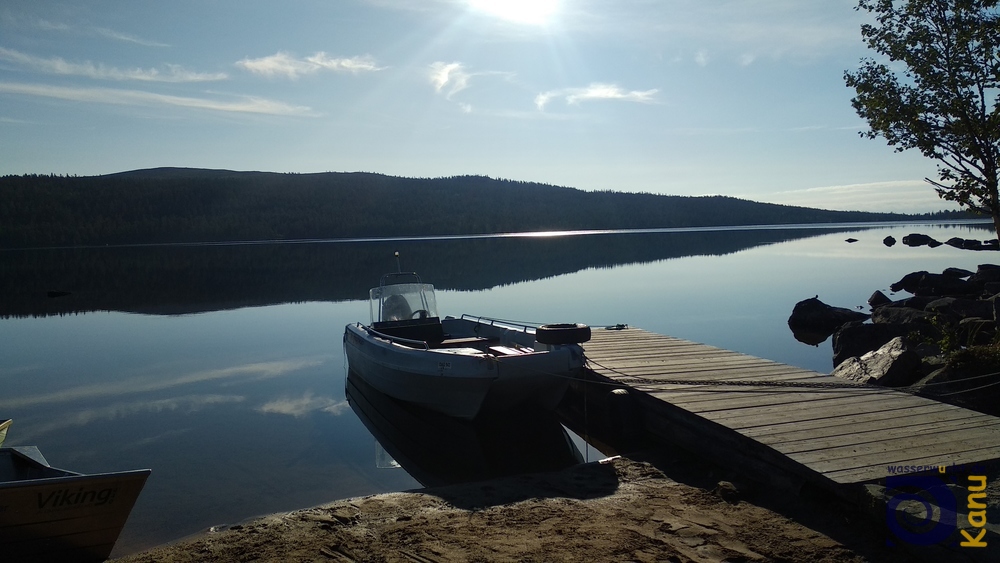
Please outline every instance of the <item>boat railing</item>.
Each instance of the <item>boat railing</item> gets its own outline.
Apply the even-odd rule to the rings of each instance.
[[[357,326],[363,329],[371,335],[388,340],[393,343],[406,345],[410,347],[414,346],[421,347],[425,350],[429,350],[430,347],[427,341],[410,339],[404,338],[383,333],[376,330],[368,326],[358,323]]]
[[[492,326],[518,331],[527,334],[533,333],[537,328],[537,324],[526,323],[520,322],[466,314],[462,314],[460,319],[467,320],[471,320]]]

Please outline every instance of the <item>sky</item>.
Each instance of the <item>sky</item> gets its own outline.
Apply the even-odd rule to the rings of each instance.
[[[883,141],[859,137],[868,127],[852,108],[843,75],[870,54],[861,41],[860,26],[868,16],[855,10],[856,0],[91,0],[83,1],[5,0],[0,5],[0,174],[101,174],[164,166],[304,173],[359,171],[409,177],[480,175],[578,188],[677,195],[726,195],[758,201],[843,210],[919,212],[953,209],[922,179],[935,176],[935,163],[912,151],[897,153]]]

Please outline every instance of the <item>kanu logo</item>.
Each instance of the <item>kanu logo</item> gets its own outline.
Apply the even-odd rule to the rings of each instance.
[[[949,475],[947,466],[938,466],[938,474],[915,474],[891,475],[886,478],[886,489],[894,491],[886,506],[886,518],[889,529],[895,539],[913,545],[924,546],[945,543],[957,544],[964,548],[985,548],[989,544],[985,541],[987,520],[986,511],[987,476],[967,474],[963,480],[956,475]],[[960,508],[967,510],[965,517],[959,520]]]
[[[117,488],[94,489],[87,489],[79,486],[76,490],[70,489],[57,490],[47,494],[37,493],[39,510],[88,505],[99,506],[113,502]]]

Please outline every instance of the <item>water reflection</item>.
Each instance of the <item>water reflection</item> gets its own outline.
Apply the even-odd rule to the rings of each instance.
[[[722,256],[751,248],[837,232],[852,232],[871,227],[843,226],[687,230],[664,232],[608,232],[555,236],[379,241],[336,241],[296,244],[126,247],[3,251],[0,263],[0,317],[60,315],[92,311],[118,311],[155,314],[182,314],[284,303],[364,299],[376,279],[396,265],[389,260],[395,250],[403,252],[405,269],[415,269],[441,289],[480,290],[527,281],[546,279],[591,268],[603,268],[693,256]]]
[[[0,419],[15,418],[7,445],[38,445],[52,463],[89,473],[145,467],[154,469],[121,537],[116,555],[176,539],[206,528],[272,512],[300,508],[342,498],[416,488],[420,483],[403,470],[377,470],[372,461],[373,436],[347,403],[342,338],[345,324],[368,320],[367,290],[393,264],[392,250],[403,252],[404,268],[414,268],[439,288],[438,303],[443,314],[469,313],[525,321],[582,322],[596,327],[621,323],[818,371],[832,369],[830,345],[811,347],[795,341],[785,323],[795,303],[817,294],[830,305],[853,308],[912,270],[940,271],[951,266],[974,270],[979,263],[1000,261],[1000,255],[940,248],[884,247],[882,238],[922,231],[942,241],[951,237],[988,238],[990,231],[967,226],[892,225],[859,231],[656,233],[494,241],[414,241],[394,243],[292,245],[235,249],[229,247],[0,252],[0,313],[19,316],[0,319]],[[527,441],[483,446],[482,431],[472,431],[477,445],[465,448],[486,461],[496,452],[535,451]],[[71,295],[49,299],[47,289],[70,289]],[[403,450],[399,460],[419,457]]]
[[[356,374],[350,372],[346,380],[346,395],[354,412],[394,461],[423,485],[430,487],[485,480],[505,476],[558,470],[580,463],[584,459],[554,413],[535,408],[526,408],[506,413],[502,416],[480,418],[472,422],[446,416],[398,401],[379,392],[367,384]]]

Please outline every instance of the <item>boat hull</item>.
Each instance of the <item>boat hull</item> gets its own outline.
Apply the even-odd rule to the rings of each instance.
[[[150,472],[146,470],[84,475],[49,467],[40,456],[25,455],[22,448],[0,448],[0,550],[4,561],[71,562],[103,561],[108,558]],[[23,463],[26,456],[37,463]]]
[[[350,368],[375,389],[391,397],[458,418],[473,419],[482,411],[498,412],[531,402],[550,409],[555,407],[564,394],[570,380],[579,370],[583,362],[582,350],[578,345],[549,346],[544,350],[512,354],[492,353],[483,344],[478,347],[423,348],[404,345],[378,336],[362,325],[348,325],[345,330],[344,345]],[[532,334],[492,326],[465,319],[447,319],[442,323],[449,334],[464,337],[470,335],[487,336],[491,343],[502,347],[515,346],[524,348],[534,343]]]

